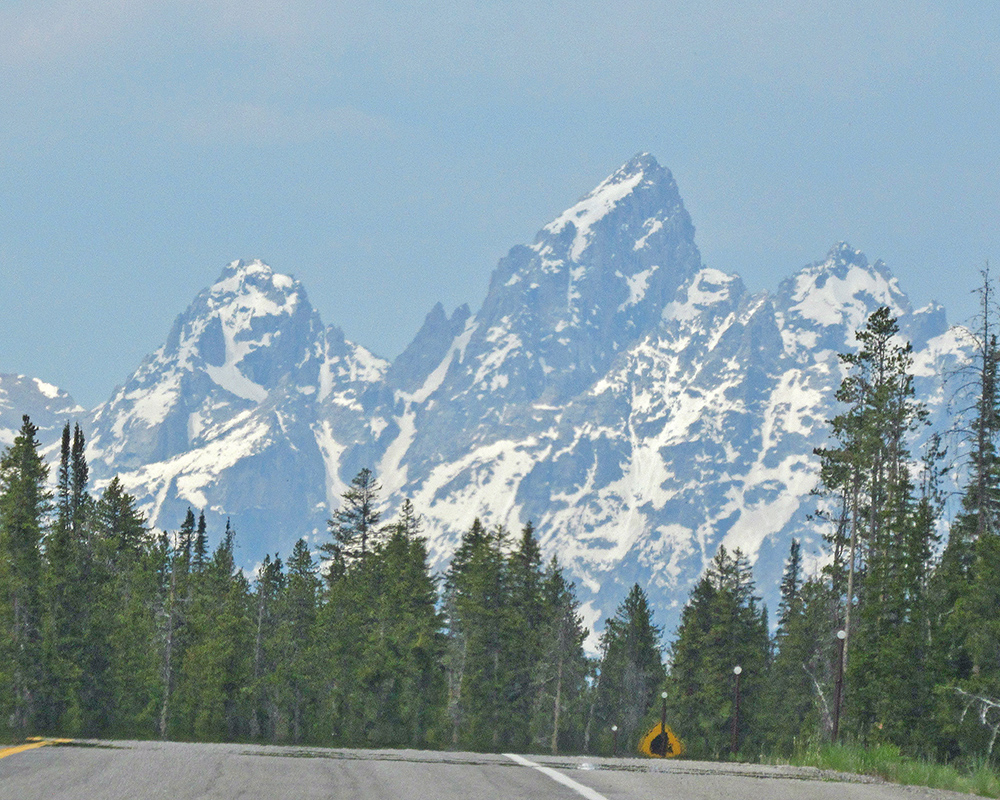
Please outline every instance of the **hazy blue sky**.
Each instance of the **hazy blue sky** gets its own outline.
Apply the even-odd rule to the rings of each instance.
[[[918,306],[938,298],[957,322],[969,316],[979,269],[987,259],[999,259],[1000,5],[994,2],[637,2],[340,2],[304,0],[5,0],[0,13],[0,372],[24,372],[58,384],[87,406],[101,402],[165,337],[175,315],[233,259],[258,257],[302,280],[322,317],[382,356],[393,357],[407,344],[433,303],[480,305],[494,263],[638,151],[648,150],[673,171],[694,223],[705,263],[741,274],[751,289],[773,289],[781,279],[843,240],[888,263]]]

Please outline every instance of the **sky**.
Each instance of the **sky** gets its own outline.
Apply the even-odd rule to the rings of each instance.
[[[751,290],[768,290],[842,240],[887,263],[916,307],[940,300],[953,323],[968,320],[975,310],[974,290],[985,262],[1000,260],[1000,155],[1000,4],[993,2],[813,2],[540,0],[486,3],[307,0],[4,0],[0,12],[0,371],[29,374],[60,386],[89,408],[105,400],[165,338],[175,317],[236,258],[259,258],[302,281],[322,319],[384,358],[402,352],[433,305],[480,307],[495,263],[638,152],[648,151],[674,173],[706,265],[740,274]]]

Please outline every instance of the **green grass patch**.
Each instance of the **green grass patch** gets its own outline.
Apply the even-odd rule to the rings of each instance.
[[[897,746],[885,744],[868,747],[849,744],[833,745],[825,744],[804,749],[787,760],[790,765],[811,766],[826,770],[879,777],[890,782],[959,792],[1000,799],[1000,774],[984,762],[963,769],[955,765],[939,763],[903,755]]]

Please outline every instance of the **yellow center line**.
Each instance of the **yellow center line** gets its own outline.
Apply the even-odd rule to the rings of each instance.
[[[71,739],[42,739],[34,737],[24,744],[0,749],[0,759],[29,750],[39,748],[49,744],[68,743],[72,741]]]

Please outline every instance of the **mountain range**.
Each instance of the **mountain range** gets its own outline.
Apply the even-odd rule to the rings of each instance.
[[[588,625],[600,627],[636,580],[645,587],[666,633],[671,633],[691,588],[720,544],[743,550],[753,564],[759,588],[772,609],[791,537],[800,538],[813,566],[820,557],[822,528],[812,517],[818,464],[812,449],[825,444],[843,369],[836,354],[854,349],[854,333],[878,306],[889,305],[913,349],[918,394],[929,404],[932,431],[947,429],[949,409],[941,377],[969,358],[966,346],[937,303],[915,310],[886,266],[844,243],[781,282],[775,293],[749,291],[739,276],[702,265],[692,223],[672,175],[649,154],[639,154],[498,263],[480,310],[432,308],[407,350],[389,363],[322,322],[300,282],[258,261],[234,261],[176,320],[162,345],[97,409],[83,409],[63,390],[27,376],[0,375],[0,444],[11,443],[22,413],[29,413],[53,449],[65,421],[78,421],[88,437],[88,456],[96,487],[118,474],[157,529],[176,530],[188,508],[203,510],[216,533],[232,518],[241,562],[250,569],[268,553],[287,554],[302,535],[315,547],[326,538],[327,521],[354,474],[371,467],[381,484],[387,518],[406,496],[421,513],[433,563],[440,570],[475,517],[516,530],[531,519],[546,557],[556,555],[576,582]]]

